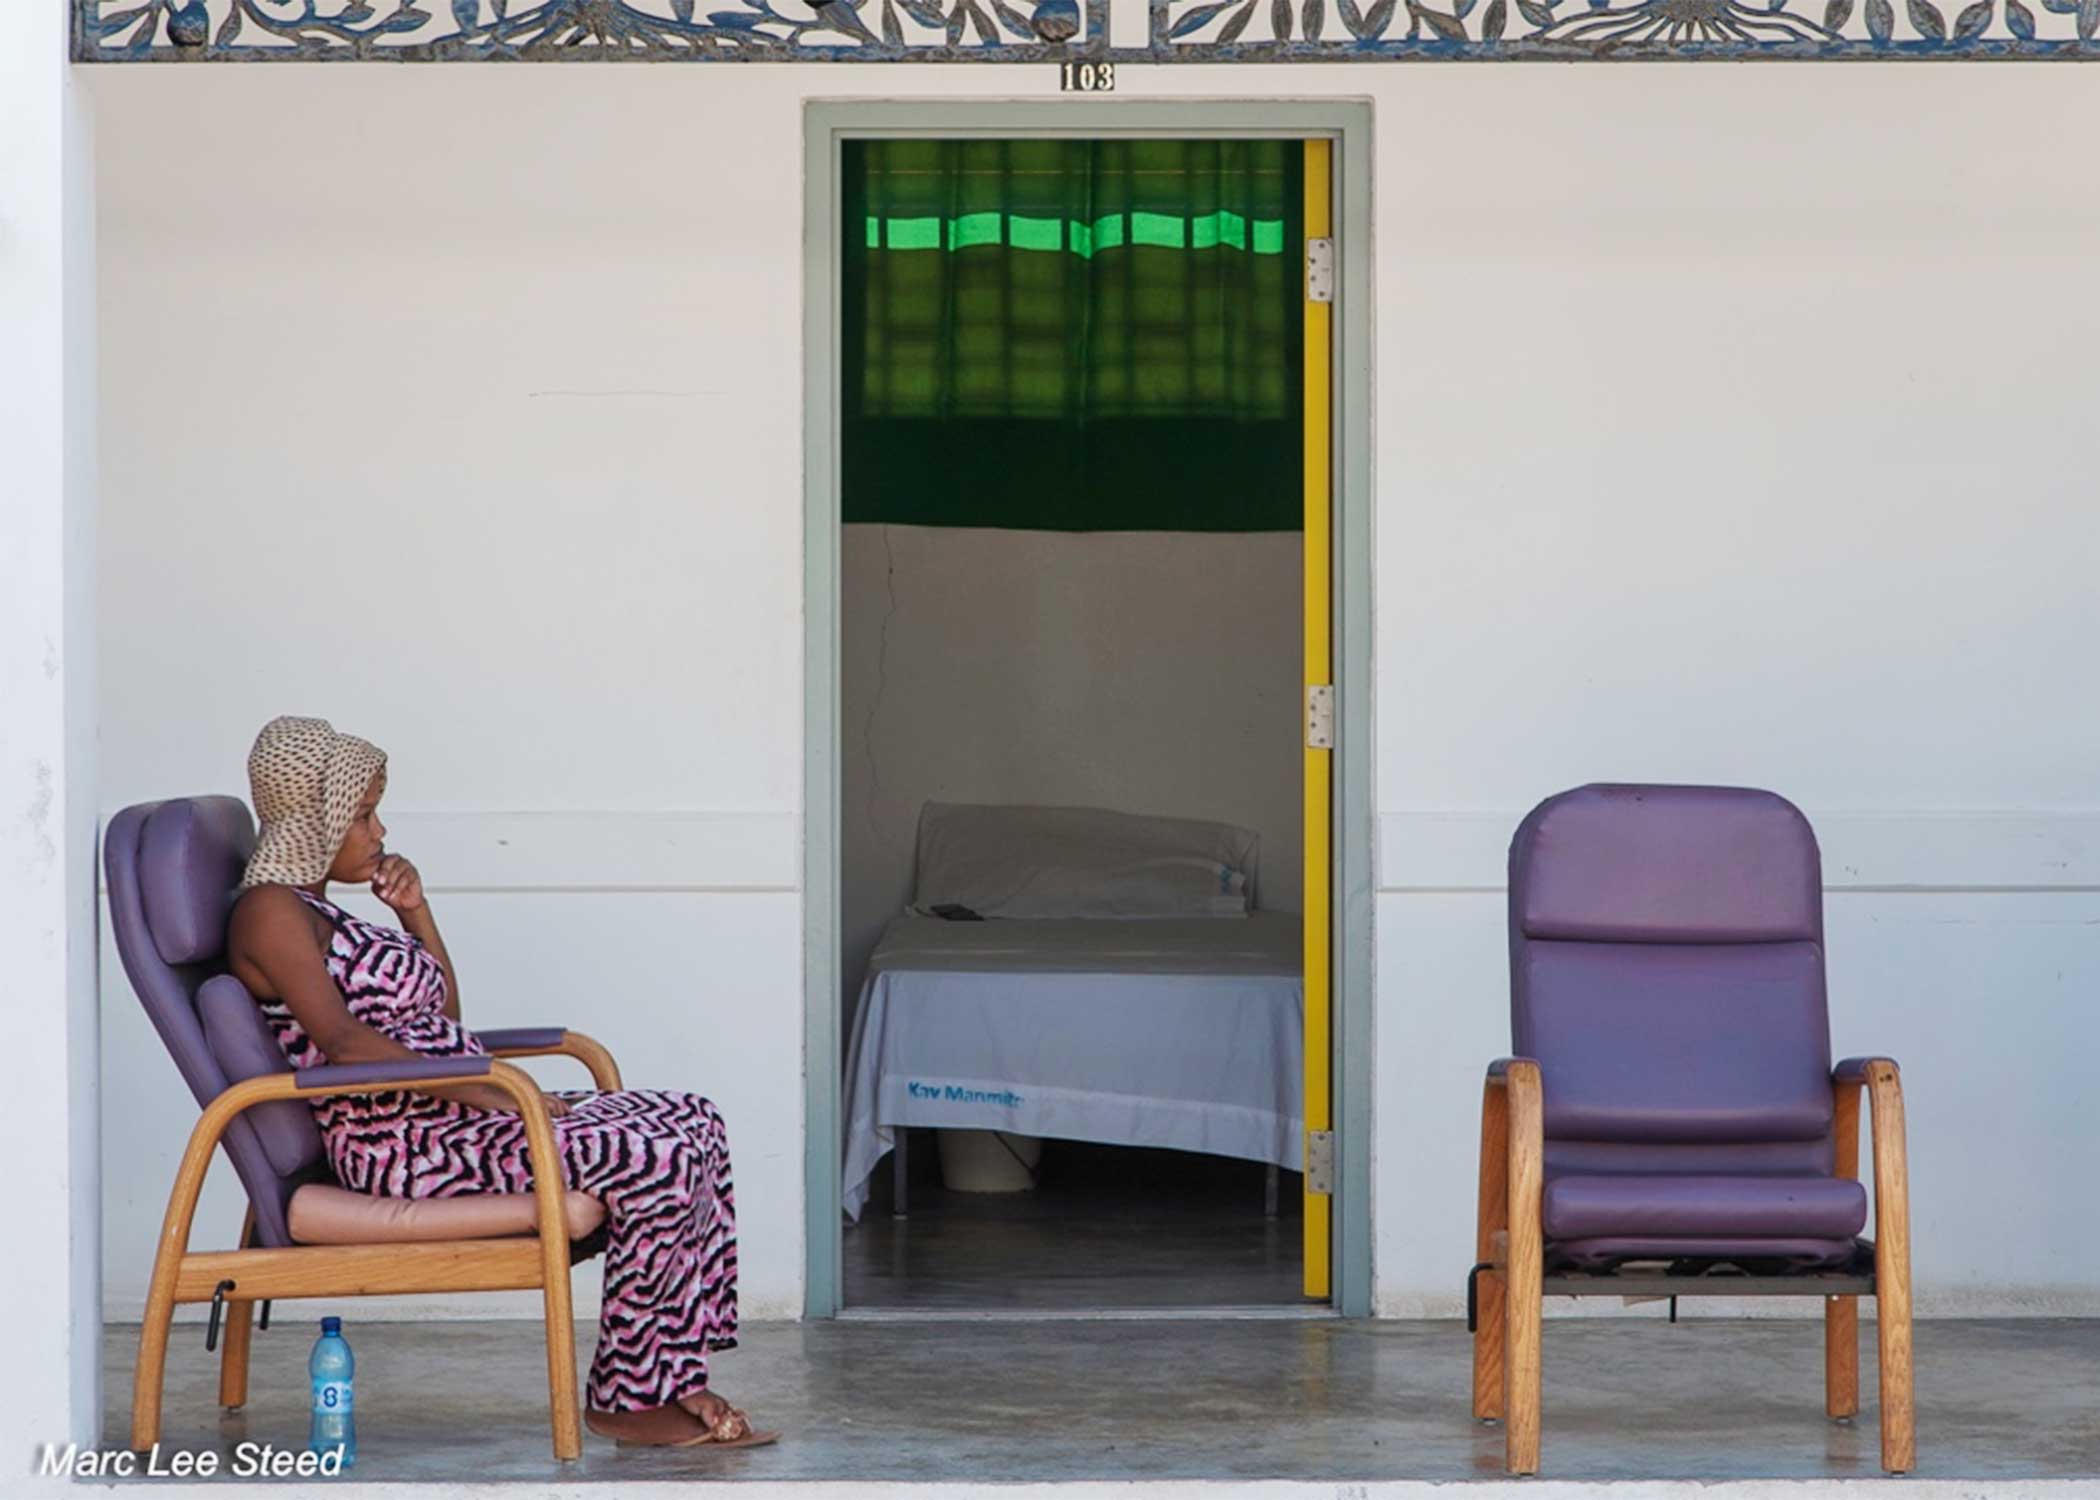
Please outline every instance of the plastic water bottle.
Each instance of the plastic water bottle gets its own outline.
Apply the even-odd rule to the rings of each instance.
[[[341,1333],[341,1318],[329,1315],[321,1320],[321,1334],[315,1343],[309,1362],[312,1402],[309,1450],[325,1455],[341,1448],[344,1469],[354,1463],[356,1452],[353,1391],[354,1357],[350,1346]]]

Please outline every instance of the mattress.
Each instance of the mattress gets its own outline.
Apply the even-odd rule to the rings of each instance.
[[[873,1173],[902,1126],[991,1129],[1045,1137],[1184,1150],[1265,1162],[1295,1170],[1302,1167],[1303,927],[1296,915],[1256,912],[1243,919],[952,921],[908,915],[892,923],[877,946],[854,1020],[845,1084],[844,1206],[857,1220]]]

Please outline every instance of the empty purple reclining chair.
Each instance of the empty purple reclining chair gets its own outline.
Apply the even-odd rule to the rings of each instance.
[[[1510,849],[1509,924],[1513,1057],[1490,1066],[1483,1111],[1477,1261],[1468,1295],[1475,1341],[1474,1415],[1504,1421],[1510,1472],[1538,1471],[1541,1308],[1543,1295],[1819,1295],[1826,1299],[1826,1413],[1845,1420],[1858,1412],[1857,1299],[1878,1298],[1882,1463],[1892,1473],[1913,1468],[1907,1195],[1899,1073],[1886,1058],[1830,1062],[1818,845],[1803,814],[1774,793],[1733,788],[1591,785],[1547,799],[1520,824]],[[1874,1239],[1864,1241],[1868,1201],[1857,1174],[1861,1085],[1871,1094],[1877,1210]]]
[[[228,917],[256,833],[246,805],[228,796],[135,805],[115,815],[104,842],[113,934],[126,974],[202,1109],[176,1177],[155,1260],[135,1374],[132,1446],[144,1450],[158,1441],[167,1338],[175,1304],[209,1302],[228,1316],[219,1397],[226,1408],[245,1403],[253,1306],[273,1298],[537,1288],[544,1292],[555,1452],[565,1460],[581,1455],[568,1275],[571,1259],[592,1252],[604,1207],[588,1195],[563,1189],[559,1171],[536,1183],[533,1192],[418,1201],[353,1195],[332,1181],[309,1099],[479,1077],[511,1093],[525,1119],[531,1160],[558,1159],[539,1090],[523,1072],[489,1058],[437,1058],[292,1070],[247,988],[224,971]],[[205,1171],[222,1145],[246,1191],[250,1209],[235,1250],[196,1252],[188,1244]],[[478,1033],[496,1057],[564,1053],[585,1062],[600,1090],[621,1086],[611,1055],[592,1039],[557,1027]]]

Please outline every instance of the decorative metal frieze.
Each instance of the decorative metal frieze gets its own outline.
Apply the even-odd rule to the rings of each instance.
[[[1588,0],[1150,0],[1154,58],[1167,61],[1642,59],[1724,58],[1851,59],[2059,58],[2100,61],[2100,0],[1971,0],[1945,7],[1933,0]]]
[[[1131,62],[1465,61],[1744,58],[1864,60],[2051,59],[2100,61],[2100,0],[1117,0],[1149,7],[1149,44],[1141,49],[1108,46],[1108,0],[75,0],[75,57],[92,62],[215,60],[485,61],[502,60],[1058,62],[1086,58]]]
[[[82,61],[268,60],[431,61],[540,60],[917,61],[1046,62],[1098,53],[1106,42],[1106,0],[928,0],[344,0],[76,0],[75,57]]]

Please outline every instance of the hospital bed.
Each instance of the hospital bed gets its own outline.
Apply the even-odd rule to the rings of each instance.
[[[1303,987],[1301,918],[1251,908],[1258,839],[1242,829],[1074,809],[951,808],[932,804],[922,819],[917,890],[911,909],[888,925],[872,957],[853,1023],[845,1082],[843,1200],[848,1216],[858,1220],[880,1159],[890,1152],[902,1205],[905,1131],[915,1127],[955,1128],[1202,1153],[1268,1163],[1273,1212],[1276,1169],[1302,1170]]]

